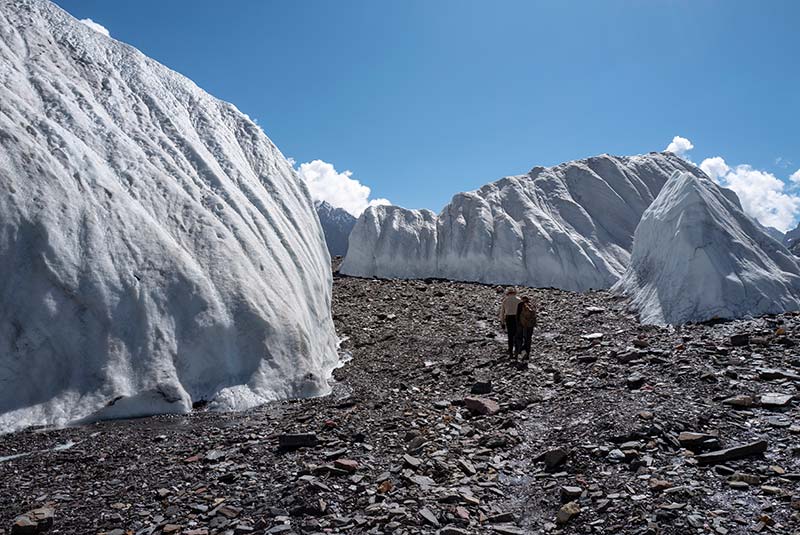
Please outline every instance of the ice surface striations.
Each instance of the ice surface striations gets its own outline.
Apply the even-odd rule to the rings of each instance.
[[[318,201],[314,203],[324,234],[328,249],[331,256],[345,256],[347,252],[349,236],[356,222],[356,218],[344,209],[335,207],[324,201]]]
[[[330,313],[331,273],[322,233],[308,190],[262,130],[230,104],[214,99],[188,80],[129,47],[91,30],[45,0],[11,0],[0,2],[0,433],[33,424],[62,424],[76,420],[190,410],[193,401],[208,400],[218,409],[241,409],[272,399],[325,393],[330,370],[336,363],[336,339]]]
[[[671,324],[783,312],[800,309],[800,266],[797,259],[756,222],[744,213],[735,194],[718,186],[707,178],[699,178],[689,173],[676,172],[644,214],[636,232],[630,268],[614,289],[629,296],[644,323]]]
[[[702,172],[693,165],[670,153],[651,153],[632,157],[601,156],[562,164],[550,168],[536,167],[526,175],[507,177],[471,192],[457,194],[438,216],[427,210],[408,210],[396,207],[376,206],[368,208],[358,221],[351,234],[348,252],[341,269],[342,273],[357,276],[397,278],[417,278],[434,277],[456,280],[552,287],[578,291],[611,287],[628,267],[635,229],[643,212],[655,198],[668,178],[676,171]]]

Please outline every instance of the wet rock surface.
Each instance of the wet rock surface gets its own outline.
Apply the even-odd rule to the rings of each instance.
[[[189,416],[166,416],[57,430],[33,430],[0,437],[0,534],[31,533],[227,535],[277,533],[443,533],[584,533],[679,534],[800,533],[800,412],[798,408],[800,317],[789,315],[675,329],[643,327],[607,292],[579,294],[552,290],[527,290],[541,305],[531,358],[521,363],[505,357],[506,342],[496,319],[499,293],[493,286],[432,281],[376,281],[337,277],[334,284],[334,322],[352,359],[335,372],[335,392],[326,398],[275,403],[245,413],[223,414],[199,411]]]

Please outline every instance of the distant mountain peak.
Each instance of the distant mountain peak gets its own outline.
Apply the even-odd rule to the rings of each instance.
[[[336,207],[324,200],[316,200],[315,206],[325,237],[326,242],[329,252],[332,257],[339,256],[345,256],[347,252],[349,237],[352,230],[356,223],[356,218],[351,214],[342,208]]]

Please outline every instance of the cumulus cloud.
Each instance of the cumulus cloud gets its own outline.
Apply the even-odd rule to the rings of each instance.
[[[110,33],[107,28],[89,18],[81,19],[80,22],[99,33],[100,33],[110,38]]]
[[[781,231],[785,232],[793,228],[797,213],[800,209],[800,197],[786,190],[786,184],[781,180],[771,173],[755,169],[745,164],[730,167],[722,157],[716,157],[705,159],[700,165],[702,170],[721,185],[734,191],[740,199],[742,207],[747,214],[756,219],[763,225],[769,227],[774,227]],[[800,182],[800,170],[790,177],[794,182],[796,176]]]
[[[702,161],[700,167],[708,176],[717,181],[728,173],[731,170],[722,157],[716,156],[718,157],[708,158]]]
[[[800,183],[800,169],[796,171],[789,177],[792,182],[796,183]]]
[[[680,157],[685,157],[688,152],[692,150],[694,146],[690,140],[686,138],[679,136],[674,136],[673,140],[669,144],[665,149],[667,152],[671,152]]]
[[[339,173],[332,164],[319,160],[309,162],[301,163],[298,169],[298,173],[306,182],[314,200],[323,200],[336,207],[342,208],[357,217],[369,206],[378,205],[390,205],[390,201],[384,198],[370,199],[371,189],[356,179],[352,178],[352,172],[348,170]]]

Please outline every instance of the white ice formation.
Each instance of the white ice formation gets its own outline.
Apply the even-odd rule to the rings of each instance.
[[[218,409],[242,409],[273,399],[326,393],[328,375],[337,362],[336,339],[330,312],[331,284],[329,257],[310,195],[292,167],[257,125],[232,105],[213,98],[187,79],[126,45],[91,30],[46,0],[5,0],[0,3],[0,433],[34,425],[191,410],[193,401],[205,400]]]
[[[630,268],[614,289],[628,296],[644,323],[675,324],[784,312],[800,308],[800,266],[797,259],[784,246],[767,234],[763,227],[744,213],[736,195],[702,176],[676,172],[644,214],[636,232]]]
[[[397,278],[436,278],[581,290],[610,288],[628,268],[634,233],[643,212],[655,198],[668,178],[676,171],[703,172],[672,153],[651,153],[632,157],[601,156],[561,164],[550,168],[536,167],[526,175],[507,177],[471,192],[457,194],[438,216],[429,210],[409,210],[392,206],[369,207],[360,218],[350,236],[349,249],[340,272],[355,276]]]

